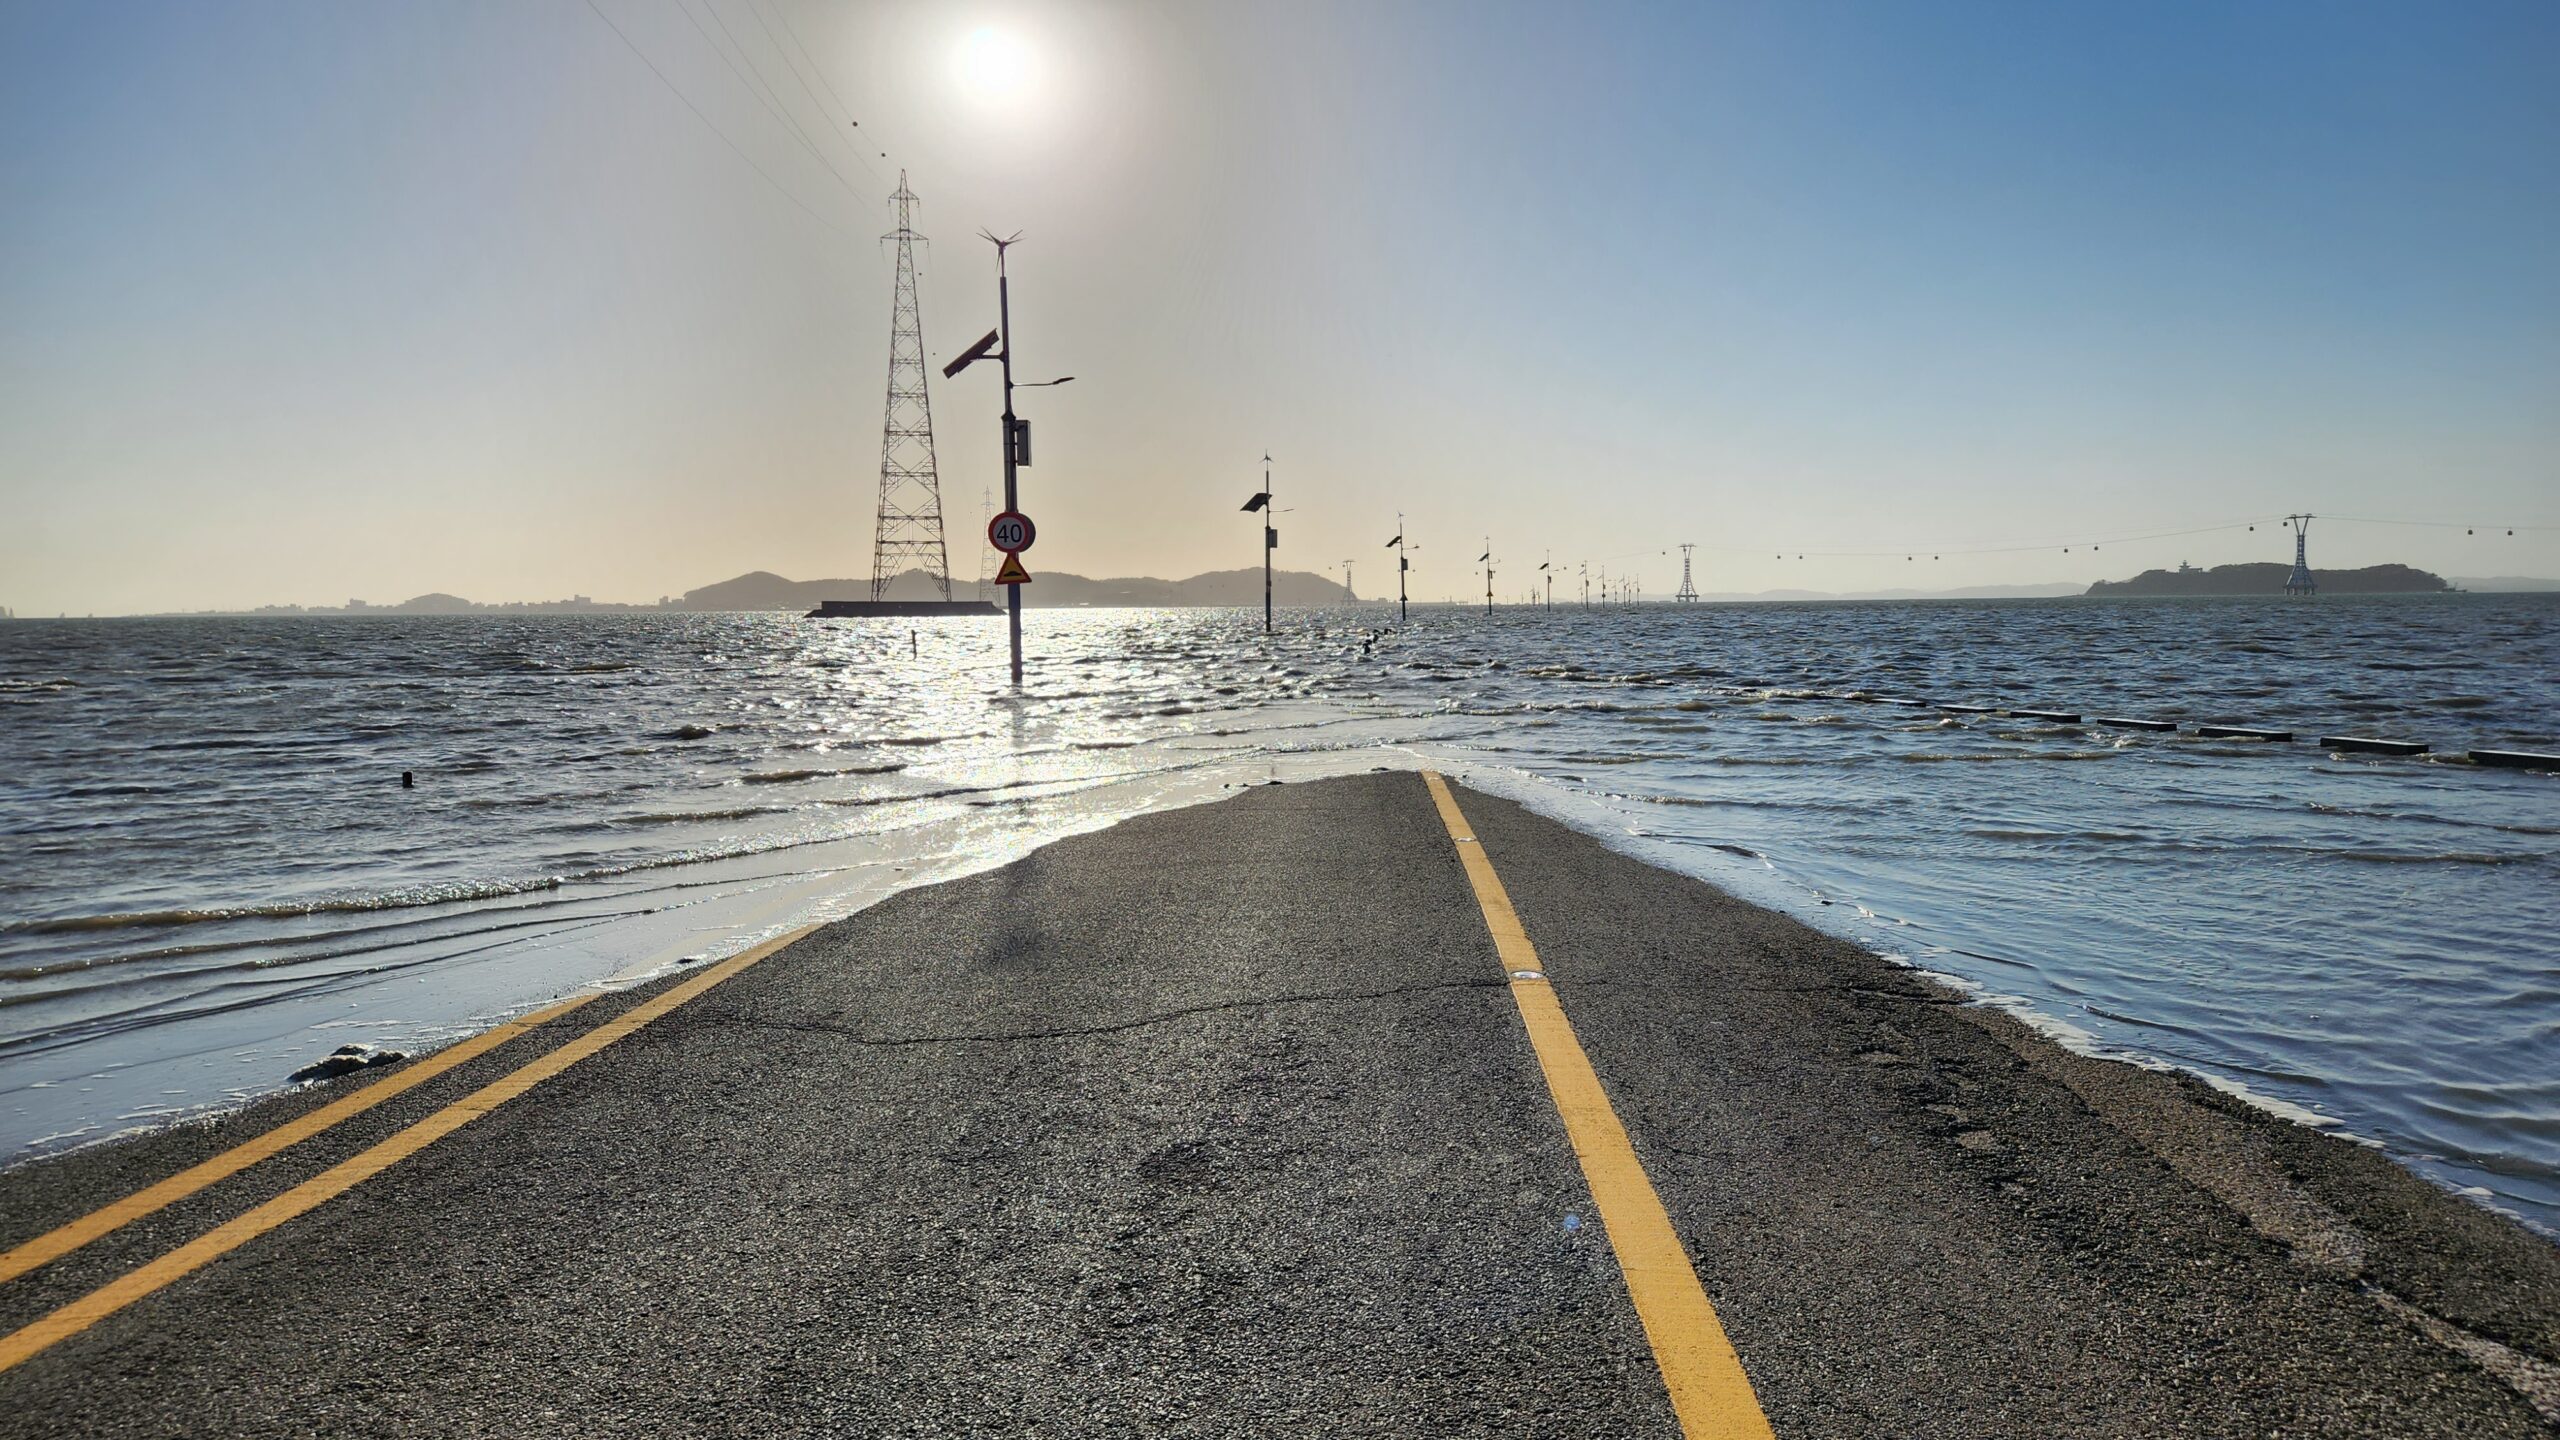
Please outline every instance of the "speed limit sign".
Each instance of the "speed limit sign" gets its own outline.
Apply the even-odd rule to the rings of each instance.
[[[988,534],[991,545],[1000,552],[1017,554],[1031,548],[1036,537],[1036,529],[1032,521],[1024,514],[1014,511],[1006,511],[995,516],[989,525]]]

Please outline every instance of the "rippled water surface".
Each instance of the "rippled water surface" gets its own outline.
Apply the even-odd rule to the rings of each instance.
[[[781,616],[140,620],[0,624],[0,1157],[18,1158],[277,1089],[297,1065],[350,1040],[409,1047],[452,1037],[581,985],[653,973],[1142,811],[1214,797],[1235,785],[1426,762],[2021,1007],[2094,1047],[2181,1065],[2369,1137],[2424,1172],[2551,1228],[2560,1205],[2560,777],[2432,759],[2387,759],[1937,708],[1960,703],[2411,738],[2438,748],[2560,749],[2560,596],[2462,596],[2278,601],[2087,601],[1418,612],[1403,629],[1379,609],[1288,612],[1276,640],[1242,612],[1033,612],[1031,684],[1004,692],[1000,623],[812,622]]]

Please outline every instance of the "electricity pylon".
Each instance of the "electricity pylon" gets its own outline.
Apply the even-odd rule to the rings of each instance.
[[[951,590],[914,267],[911,210],[916,201],[902,170],[899,188],[891,198],[897,204],[898,228],[882,239],[896,241],[892,328],[871,593],[873,601],[883,600],[889,583],[905,568],[922,568],[936,584],[944,601],[951,600]]]
[[[2307,596],[2316,593],[2316,585],[2307,564],[2307,532],[2309,524],[2315,517],[2307,513],[2284,517],[2295,533],[2296,549],[2294,563],[2284,587],[2288,595]]]
[[[1690,542],[1682,542],[1679,547],[1683,554],[1682,580],[1675,596],[1675,601],[1695,603],[1700,598],[1691,578],[1691,554],[1695,545]]]

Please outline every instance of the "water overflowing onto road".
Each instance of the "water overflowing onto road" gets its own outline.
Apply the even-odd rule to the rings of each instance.
[[[0,1153],[18,1159],[274,1090],[294,1068],[349,1040],[407,1049],[454,1037],[578,986],[658,972],[1126,817],[1256,783],[1426,762],[2030,1011],[2086,1045],[2186,1067],[2371,1138],[2419,1169],[2550,1228],[2560,1216],[2560,777],[2445,762],[2465,747],[2560,749],[2560,596],[2458,596],[2280,601],[2073,601],[1420,612],[1400,630],[1383,609],[1286,612],[1276,639],[1239,611],[1032,612],[1030,685],[1004,691],[1001,625],[981,620],[816,623],[778,616],[264,619],[11,623],[0,634]],[[2407,760],[2113,727],[2101,715],[2420,739],[2441,753]],[[2077,723],[1939,707],[2053,708]]]

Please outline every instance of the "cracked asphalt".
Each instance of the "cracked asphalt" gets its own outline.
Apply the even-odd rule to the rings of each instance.
[[[1417,775],[1385,773],[1254,791],[1062,842],[1002,870],[901,895],[812,936],[338,1198],[0,1375],[0,1436],[413,1435],[1673,1435],[1679,1433],[1455,854]],[[2560,1351],[2560,1250],[2349,1145],[2281,1124],[2178,1077],[2078,1059],[1863,952],[1471,790],[1460,795],[1781,1436],[2516,1436],[2554,1433],[2535,1401]],[[0,1290],[0,1326],[14,1329],[434,1111],[653,992],[598,1002]],[[327,1085],[228,1117],[0,1174],[0,1243],[14,1244],[345,1092]]]

